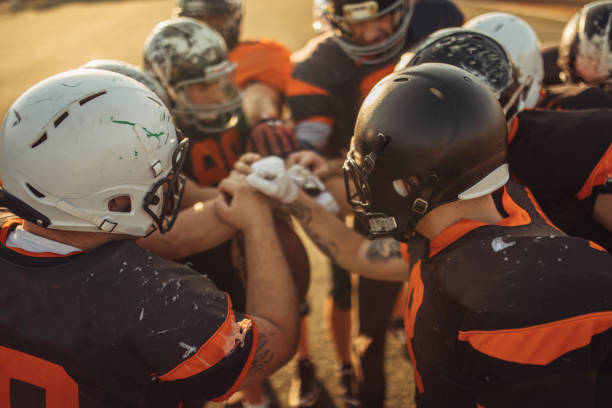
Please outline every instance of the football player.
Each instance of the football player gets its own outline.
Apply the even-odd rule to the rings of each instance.
[[[225,40],[228,48],[228,59],[236,64],[235,79],[237,85],[243,92],[242,106],[247,121],[252,129],[246,149],[265,155],[270,154],[284,156],[298,149],[299,145],[292,130],[281,121],[282,110],[288,83],[293,67],[288,49],[278,42],[266,39],[239,41],[243,9],[242,0],[178,0],[178,4],[172,15],[194,18],[208,25],[220,33]]]
[[[341,176],[342,159],[346,153],[359,106],[374,84],[391,72],[400,55],[417,41],[439,28],[463,24],[463,14],[451,1],[441,0],[416,1],[412,0],[319,0],[314,2],[318,22],[328,28],[292,56],[295,65],[288,89],[288,101],[299,142],[305,147],[325,154],[329,160],[330,178],[325,181],[329,190],[342,202],[344,194]],[[388,322],[400,285],[395,283],[382,283],[360,278],[359,291],[359,334],[368,346],[360,354],[360,366],[359,396],[364,407],[382,407],[385,399],[384,348]],[[332,270],[332,289],[328,304],[333,339],[344,368],[344,383],[351,383],[347,378],[350,359],[347,331],[350,325],[351,292],[349,274],[335,265]],[[348,406],[354,406],[357,395],[352,394],[349,387],[345,393]],[[292,158],[293,162],[305,164],[313,155],[306,151],[306,157]]]
[[[612,14],[612,1],[604,0],[588,3],[572,17],[565,27],[558,48],[558,58],[557,62],[563,84],[547,88],[541,106],[547,108],[568,110],[598,108],[612,108],[612,93],[609,86],[610,72],[610,64],[609,57],[612,52],[612,38],[610,32],[612,25],[610,18]]]
[[[348,196],[359,222],[363,223],[373,240],[369,241],[352,231],[301,192],[287,204],[315,242],[343,267],[374,279],[410,281],[405,318],[406,334],[413,363],[417,407],[478,407],[609,406],[612,333],[612,258],[602,247],[581,238],[569,237],[550,224],[524,188],[508,180],[506,116],[493,93],[474,74],[448,64],[426,63],[390,74],[375,86],[363,103],[357,118],[353,140],[344,166]],[[235,168],[249,174],[244,182],[287,203],[287,175],[261,173],[257,161],[249,168],[247,156]]]
[[[528,38],[526,33],[533,30],[525,23],[504,24],[504,29],[499,29],[502,24],[498,21],[488,25],[486,18],[481,20],[480,29],[495,27],[490,34],[461,28],[438,31],[402,58],[395,70],[428,62],[439,62],[454,65],[471,72],[488,85],[495,94],[506,113],[509,131],[509,160],[511,172],[516,179],[530,188],[546,213],[557,226],[567,233],[592,240],[608,249],[612,248],[612,224],[609,219],[612,212],[612,136],[608,130],[612,123],[612,111],[608,109],[594,109],[570,111],[540,110],[530,110],[537,98],[539,86],[535,78],[541,78],[541,63],[530,63],[529,52],[519,52],[520,47],[515,47],[515,54],[522,65],[517,69],[511,56],[499,43],[510,43],[507,49],[513,49],[512,44],[523,45],[523,50],[531,49],[535,57],[539,56],[537,44],[526,41],[516,42],[517,38]]]
[[[177,133],[169,110],[156,94],[130,77],[90,68],[58,74],[35,85],[18,98],[7,112],[0,133],[1,214],[0,255],[0,296],[3,300],[0,336],[0,368],[5,384],[0,391],[1,406],[110,407],[175,407],[207,400],[223,400],[239,388],[256,384],[293,356],[297,337],[297,305],[293,281],[274,230],[267,227],[272,214],[266,204],[247,189],[224,188],[231,201],[220,198],[214,204],[223,221],[243,231],[247,260],[250,316],[233,309],[230,297],[215,286],[205,275],[139,248],[132,241],[157,229],[163,234],[172,228],[180,207],[185,179],[179,174],[187,155],[188,141]]]
[[[229,174],[235,160],[244,152],[249,128],[241,109],[242,94],[235,84],[233,77],[236,64],[228,60],[224,39],[213,29],[204,23],[189,17],[177,17],[158,24],[146,40],[144,53],[145,67],[159,79],[172,99],[173,113],[180,128],[192,141],[184,170],[186,175],[197,182],[200,187],[212,187]],[[224,226],[206,232],[207,237],[201,237],[202,233],[199,222],[217,218],[213,208],[204,202],[187,209],[188,213],[179,217],[180,228],[167,237],[158,234],[141,241],[141,245],[159,254],[191,264],[197,270],[204,270],[211,265],[215,265],[215,273],[209,277],[219,286],[233,295],[237,309],[242,310],[247,306],[244,296],[244,253],[241,248],[241,238]],[[277,221],[276,227],[281,235],[283,247],[287,252],[291,268],[308,273],[308,257],[299,239],[285,222]],[[263,388],[258,390],[244,390],[245,398],[253,404],[266,403]],[[307,282],[302,282],[299,287],[307,287]]]

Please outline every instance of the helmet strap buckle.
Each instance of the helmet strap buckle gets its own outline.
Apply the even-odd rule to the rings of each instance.
[[[419,198],[415,199],[412,205],[412,210],[416,213],[420,215],[424,215],[427,212],[429,204],[428,201],[425,200],[419,197]]]

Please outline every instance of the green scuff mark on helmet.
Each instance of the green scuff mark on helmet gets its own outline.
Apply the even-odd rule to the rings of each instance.
[[[164,134],[164,132],[162,131],[158,133],[155,133],[151,132],[147,129],[143,127],[142,129],[146,132],[146,135],[148,138],[153,137],[157,138],[159,141],[160,136]]]
[[[112,117],[110,118],[113,123],[129,125],[131,126],[135,126],[136,124],[137,123],[129,122],[130,121],[114,120],[114,118]]]
[[[138,157],[138,151],[134,151],[134,157]]]
[[[70,87],[72,88],[77,87],[81,85],[81,82],[79,82],[73,85],[64,83],[61,84],[61,85],[66,87]]]

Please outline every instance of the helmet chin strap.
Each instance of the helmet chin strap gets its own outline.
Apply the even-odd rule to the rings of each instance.
[[[77,218],[88,222],[97,227],[100,231],[110,233],[114,232],[119,223],[113,221],[111,217],[102,217],[85,211],[75,206],[67,201],[62,200],[56,203],[56,207],[60,210],[73,216]]]

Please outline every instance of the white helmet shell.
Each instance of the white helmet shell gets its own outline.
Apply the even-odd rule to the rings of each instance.
[[[532,108],[537,105],[544,76],[543,60],[540,49],[540,43],[536,33],[531,26],[522,19],[512,14],[497,12],[491,12],[476,17],[465,23],[463,27],[484,32],[500,43],[507,51],[513,60],[519,72],[519,82],[526,87],[523,100],[519,105],[519,110],[526,108]]]
[[[88,69],[80,69],[55,75],[35,85],[20,96],[10,108],[5,116],[0,134],[0,174],[5,191],[47,218],[46,228],[75,231],[106,232],[143,236],[150,231],[154,221],[143,205],[147,193],[151,192],[160,199],[150,196],[156,204],[147,208],[158,216],[164,204],[163,189],[152,191],[152,187],[171,172],[178,144],[177,133],[168,110],[153,92],[135,80],[113,72]],[[110,211],[108,201],[121,196],[128,196],[132,207],[124,212]]]

